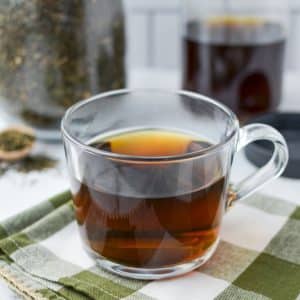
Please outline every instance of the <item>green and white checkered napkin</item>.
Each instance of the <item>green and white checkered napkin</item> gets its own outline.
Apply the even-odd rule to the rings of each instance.
[[[216,253],[206,265],[184,276],[168,280],[149,282],[125,279],[111,274],[97,267],[82,249],[74,220],[70,193],[66,192],[1,223],[0,230],[0,275],[19,293],[29,299],[70,299],[74,300],[89,299],[186,299],[190,300],[211,299],[249,299],[253,300],[278,299],[283,300],[300,299],[300,207],[285,201],[261,195],[255,195],[238,204],[225,216],[222,233],[222,240]]]

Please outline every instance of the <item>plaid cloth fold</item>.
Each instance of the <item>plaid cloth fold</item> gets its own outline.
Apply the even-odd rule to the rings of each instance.
[[[239,203],[225,215],[220,245],[216,253],[210,261],[199,269],[184,276],[167,280],[149,282],[125,279],[111,274],[96,266],[93,260],[89,258],[82,249],[74,219],[70,193],[66,192],[44,202],[37,206],[0,223],[0,275],[10,286],[27,299],[76,300],[106,299],[110,300],[121,299],[145,300],[150,299],[219,299],[247,299],[255,300],[276,299],[281,300],[300,299],[300,207],[288,202],[268,196],[257,194]]]

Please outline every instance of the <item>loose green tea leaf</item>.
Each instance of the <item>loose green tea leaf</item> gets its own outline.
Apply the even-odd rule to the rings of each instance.
[[[0,162],[0,176],[2,176],[6,174],[9,170],[13,170],[20,173],[29,173],[35,171],[39,171],[39,172],[48,170],[49,169],[55,168],[57,164],[57,160],[54,159],[45,155],[30,155],[32,156],[28,156],[23,159],[16,162],[3,162],[5,161]]]
[[[20,161],[18,164],[16,164],[15,168],[18,172],[27,173],[34,171],[41,171],[53,168],[57,165],[57,161],[47,156],[43,155],[37,155],[35,156],[29,156]]]
[[[24,149],[31,145],[35,141],[35,137],[31,135],[23,133],[19,131],[15,130],[11,129],[13,130],[6,130],[0,133],[0,150],[7,152],[16,151]]]

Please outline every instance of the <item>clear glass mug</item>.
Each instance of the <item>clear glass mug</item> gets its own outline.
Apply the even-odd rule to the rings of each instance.
[[[66,112],[62,122],[62,130],[76,216],[84,246],[90,255],[104,268],[119,275],[140,279],[161,279],[185,273],[198,267],[207,261],[215,251],[218,244],[222,218],[229,203],[228,196],[230,173],[235,154],[250,143],[259,140],[268,140],[274,144],[274,154],[269,163],[257,172],[232,188],[238,200],[247,196],[269,181],[282,173],[288,161],[288,150],[284,139],[280,133],[267,125],[255,124],[240,128],[238,120],[234,113],[220,103],[198,94],[182,91],[177,92],[153,90],[120,90],[99,95],[75,105]],[[178,132],[184,135],[207,142],[207,147],[199,148],[191,148],[188,152],[166,156],[140,156],[113,152],[108,150],[91,147],[92,141],[101,140],[138,130]]]

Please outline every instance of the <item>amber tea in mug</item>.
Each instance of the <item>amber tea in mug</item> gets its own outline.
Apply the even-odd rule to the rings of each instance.
[[[136,267],[165,267],[178,263],[184,263],[203,255],[215,243],[218,238],[221,216],[225,207],[225,203],[223,195],[225,181],[224,177],[218,170],[218,161],[211,161],[210,170],[205,170],[205,166],[200,163],[191,170],[191,175],[179,179],[178,173],[181,167],[180,163],[166,163],[162,164],[146,163],[115,162],[114,167],[121,169],[124,182],[120,182],[113,172],[107,171],[101,178],[95,178],[98,182],[97,189],[93,183],[94,178],[87,177],[86,182],[79,182],[73,179],[73,184],[80,187],[74,197],[75,213],[83,235],[90,247],[97,253],[115,262]],[[209,143],[198,138],[187,134],[156,129],[149,129],[122,133],[94,141],[90,146],[113,153],[148,157],[155,156],[165,156],[186,154],[209,147]],[[206,172],[215,172],[211,182],[205,183]],[[87,166],[88,170],[94,168],[93,164]],[[103,186],[99,183],[104,180]]]
[[[262,171],[233,187],[237,200],[245,197],[272,178],[280,175],[286,164],[288,157],[286,144],[281,135],[274,129],[265,125],[255,124],[240,129],[236,116],[227,108],[211,99],[189,92],[177,92],[153,90],[121,90],[100,95],[80,103],[69,109],[62,122],[62,129],[73,198],[75,215],[84,246],[90,256],[95,259],[100,266],[119,275],[140,279],[159,279],[179,275],[197,268],[211,257],[219,242],[223,216],[228,204],[227,197],[232,163],[235,153],[251,141],[265,139],[274,142],[275,149],[273,158]],[[189,104],[197,108],[197,114],[189,110]]]

